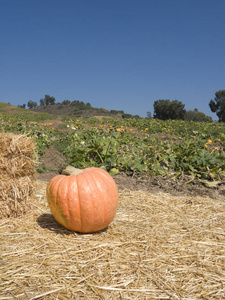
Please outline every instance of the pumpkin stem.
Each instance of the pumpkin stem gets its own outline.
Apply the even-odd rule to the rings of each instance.
[[[62,172],[63,175],[78,175],[78,174],[83,172],[83,171],[77,168],[75,168],[71,166],[67,166],[66,169],[65,168]]]

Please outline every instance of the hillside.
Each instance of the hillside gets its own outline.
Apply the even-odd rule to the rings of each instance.
[[[50,114],[57,115],[73,116],[78,117],[86,117],[101,116],[105,116],[121,118],[124,113],[121,111],[110,112],[110,111],[104,108],[97,108],[82,106],[77,105],[69,104],[64,105],[60,103],[56,103],[58,104],[50,105],[38,106],[34,108],[31,109],[32,111],[37,112],[46,112]]]
[[[37,103],[30,100],[27,105],[31,110],[38,112],[46,112],[50,114],[57,115],[71,116],[78,117],[83,117],[87,118],[97,116],[109,117],[124,118],[139,118],[138,114],[134,116],[126,113],[122,110],[108,110],[104,108],[98,108],[94,107],[89,103],[84,103],[83,101],[77,100],[72,101],[68,100],[64,100],[58,103],[55,103],[55,98],[45,94],[45,99],[40,99],[40,106],[37,106]]]
[[[18,107],[4,102],[0,102],[0,112],[6,112],[11,114],[20,113],[43,113],[56,116],[62,116],[81,117],[85,118],[94,117],[101,117],[120,118],[118,119],[127,118],[136,118],[140,116],[132,116],[134,115],[124,113],[124,111],[120,110],[112,110],[110,111],[104,108],[97,108],[87,105],[82,102],[78,101],[74,101],[75,103],[66,104],[58,103],[51,105],[47,105],[37,106],[30,109],[23,108],[22,106],[18,105]]]
[[[86,118],[93,117],[99,117],[122,118],[139,118],[139,115],[133,115],[125,113],[123,110],[108,110],[104,108],[98,108],[92,107],[90,103],[85,104],[83,101],[75,100],[71,102],[66,100],[61,103],[57,103],[46,105],[34,106],[28,109],[25,108],[25,104],[16,106],[4,102],[0,102],[0,111],[2,112],[6,111],[10,113],[21,113],[19,112],[25,113],[29,112],[34,113],[46,113],[51,115],[60,116],[82,117]]]
[[[8,103],[2,102],[0,100],[0,107],[1,111],[15,109],[17,109],[17,107],[12,105]]]

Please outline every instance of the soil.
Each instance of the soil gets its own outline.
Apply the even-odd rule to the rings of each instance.
[[[175,196],[185,196],[183,195],[192,196],[196,196],[209,197],[218,200],[225,200],[225,182],[221,182],[213,187],[209,187],[204,184],[197,179],[194,180],[189,183],[187,183],[191,178],[187,176],[178,179],[170,178],[166,178],[161,176],[151,177],[145,173],[139,174],[125,174],[121,173],[113,177],[117,185],[119,190],[128,189],[134,191],[144,191],[152,193],[168,193]],[[43,170],[43,173],[39,174],[38,177],[39,180],[47,182],[53,177],[60,174],[67,165],[65,157],[53,146],[47,148],[44,155],[39,158],[40,163],[39,168]]]

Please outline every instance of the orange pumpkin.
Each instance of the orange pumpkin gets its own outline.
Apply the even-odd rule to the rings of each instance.
[[[88,168],[80,170],[79,174],[67,176],[63,175],[57,175],[51,179],[47,186],[47,198],[50,209],[54,217],[61,225],[70,230],[85,233],[97,232],[107,227],[112,221],[116,213],[119,198],[116,184],[112,177],[105,171],[99,168]]]

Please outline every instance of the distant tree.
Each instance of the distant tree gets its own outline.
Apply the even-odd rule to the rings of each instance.
[[[19,105],[16,107],[21,108],[25,109],[26,105],[27,104],[22,104],[24,105]]]
[[[124,119],[129,119],[133,118],[133,115],[132,114],[124,113],[122,115],[123,120]]]
[[[75,100],[73,101],[72,101],[70,105],[73,106],[79,105],[80,101],[79,100]]]
[[[138,115],[134,115],[126,113],[123,113],[122,116],[123,119],[137,119],[141,117]]]
[[[79,102],[79,107],[78,105],[79,109],[85,109],[85,105],[86,106],[84,102],[82,101]]]
[[[37,105],[37,103],[32,101],[33,100],[29,100],[27,104],[28,108],[31,109],[36,107]]]
[[[220,90],[215,93],[215,96],[214,101],[212,98],[211,101],[209,102],[209,106],[211,110],[211,111],[217,115],[219,119],[219,122],[225,122],[225,90]]]
[[[151,112],[147,112],[147,118],[150,119],[152,118],[152,116]]]
[[[86,107],[91,108],[92,107],[90,103],[88,103],[90,102],[86,103]]]
[[[177,100],[169,101],[171,100],[156,100],[154,103],[154,118],[160,119],[162,120],[175,119],[179,119],[183,120],[186,111],[184,108],[185,106],[186,105],[181,102]]]
[[[55,98],[54,97],[49,95],[45,95],[44,101],[45,105],[54,105],[55,103]]]
[[[33,105],[32,106],[33,101],[31,100],[29,100],[27,104],[28,108],[31,109]]]
[[[44,106],[45,104],[45,102],[43,98],[41,98],[40,101],[40,106]]]
[[[55,103],[55,99],[54,97],[49,95],[45,95],[44,100],[42,97],[40,100],[40,106],[54,105]]]
[[[82,110],[86,108],[86,106],[84,102],[83,101],[75,100],[73,101],[72,101],[70,105],[74,107],[76,108],[74,109],[81,110]]]
[[[204,113],[197,111],[199,110],[195,108],[192,112],[192,110],[186,111],[184,118],[184,120],[188,121],[201,122],[213,122],[213,121],[212,117],[208,116],[207,117]]]
[[[61,104],[64,105],[68,105],[72,102],[69,100],[63,100]]]
[[[110,113],[115,115],[119,112],[117,110],[110,110]]]

